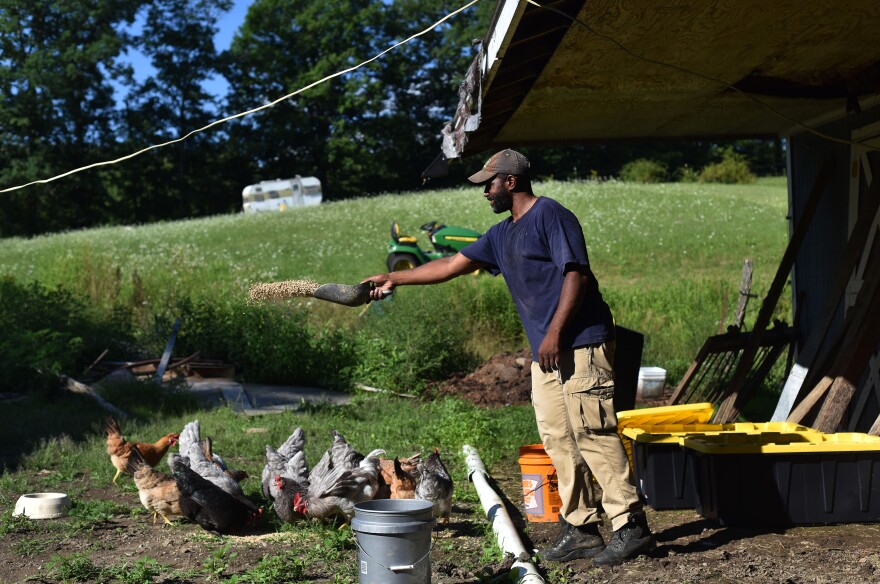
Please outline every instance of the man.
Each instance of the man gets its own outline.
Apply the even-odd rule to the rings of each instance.
[[[614,327],[610,310],[602,298],[588,260],[582,228],[575,215],[554,200],[532,193],[528,160],[521,153],[507,149],[493,155],[469,180],[484,187],[484,195],[496,214],[511,212],[509,217],[489,229],[486,234],[454,256],[436,260],[413,269],[368,277],[376,285],[370,296],[379,300],[398,285],[435,284],[481,268],[504,276],[532,347],[532,401],[541,440],[557,471],[559,492],[562,502],[559,537],[553,545],[540,553],[545,560],[563,562],[578,558],[592,558],[596,565],[616,565],[653,548],[655,544],[637,495],[625,451],[617,432],[617,420],[612,401],[614,390]],[[603,490],[602,504],[615,532],[606,547],[597,527],[601,520],[593,500],[590,469]]]

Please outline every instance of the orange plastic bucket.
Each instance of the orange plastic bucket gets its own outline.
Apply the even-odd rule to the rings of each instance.
[[[521,468],[522,483],[526,516],[529,522],[557,522],[559,511],[561,507],[561,499],[559,495],[556,471],[542,444],[534,444],[520,447],[519,463]]]

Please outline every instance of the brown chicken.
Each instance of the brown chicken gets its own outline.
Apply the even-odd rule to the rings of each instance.
[[[153,514],[153,524],[159,515],[167,524],[171,524],[171,517],[184,517],[181,508],[180,493],[174,478],[150,466],[144,459],[137,446],[132,446],[131,450],[127,459],[127,472],[132,475],[138,490],[140,500],[144,507]]]
[[[416,492],[416,498],[433,502],[433,516],[443,519],[444,523],[448,524],[451,512],[453,491],[454,487],[453,482],[445,466],[440,457],[438,449],[435,448],[433,453],[426,460],[419,463],[419,477]]]
[[[107,419],[105,424],[107,451],[113,465],[117,471],[113,479],[114,485],[120,473],[127,472],[127,462],[133,446],[136,445],[146,463],[154,468],[160,462],[171,446],[177,444],[179,433],[171,433],[167,434],[154,443],[128,442],[123,436],[117,421],[112,417]]]
[[[409,458],[379,459],[380,464],[379,485],[377,499],[411,499],[415,498],[417,464],[420,456],[417,454]]]

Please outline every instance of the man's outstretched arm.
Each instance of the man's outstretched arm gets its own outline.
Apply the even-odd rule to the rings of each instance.
[[[396,287],[402,285],[423,285],[441,283],[458,276],[472,272],[485,266],[485,264],[470,259],[460,253],[455,255],[434,260],[412,269],[380,274],[366,278],[363,282],[370,281],[376,284],[375,288],[371,291],[371,300],[381,300]]]

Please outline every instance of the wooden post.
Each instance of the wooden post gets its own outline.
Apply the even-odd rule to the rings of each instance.
[[[831,163],[826,159],[819,172],[817,178],[799,221],[790,240],[757,318],[750,339],[744,350],[729,386],[729,395],[719,407],[713,419],[714,423],[727,423],[735,420],[741,408],[749,397],[745,382],[760,344],[761,338],[769,323],[777,303],[818,206],[830,178]]]
[[[747,257],[744,261],[743,273],[740,287],[738,304],[733,325],[742,330],[746,308],[750,297],[752,297],[751,290],[753,267],[753,261]]]

